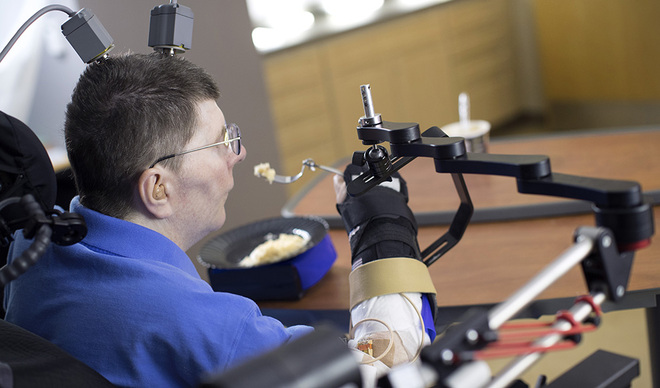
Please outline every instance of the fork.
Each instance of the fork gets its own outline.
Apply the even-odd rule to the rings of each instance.
[[[338,175],[343,176],[343,172],[337,169],[330,167],[316,164],[312,159],[305,159],[302,163],[301,171],[297,174],[292,176],[275,175],[273,179],[274,182],[283,183],[285,184],[294,182],[302,177],[302,176],[306,167],[313,171],[318,168],[318,169],[333,173]]]

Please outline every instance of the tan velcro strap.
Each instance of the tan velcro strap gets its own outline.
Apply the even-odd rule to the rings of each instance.
[[[415,292],[437,294],[427,267],[422,261],[409,258],[386,258],[372,261],[358,267],[349,274],[350,300],[350,310],[363,301],[377,296],[408,292]]]

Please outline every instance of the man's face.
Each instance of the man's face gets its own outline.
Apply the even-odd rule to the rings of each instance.
[[[240,155],[236,155],[230,148],[224,145],[220,145],[181,156],[182,161],[178,184],[180,188],[179,206],[176,210],[176,218],[180,223],[179,227],[183,228],[195,242],[200,240],[209,233],[221,228],[226,218],[225,205],[228,195],[234,184],[233,173],[233,166],[244,159],[247,153],[246,149],[242,147]],[[223,113],[213,99],[198,104],[198,121],[195,135],[183,149],[190,149],[218,142],[224,140],[225,125],[226,121]]]

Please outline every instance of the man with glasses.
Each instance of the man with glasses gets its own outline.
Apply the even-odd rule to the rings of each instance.
[[[7,319],[53,342],[100,373],[116,385],[149,387],[194,386],[204,374],[229,367],[310,332],[313,328],[302,326],[286,327],[273,318],[262,316],[255,302],[236,295],[215,292],[202,280],[185,252],[208,234],[221,228],[225,221],[225,201],[234,184],[232,168],[246,157],[247,149],[241,144],[239,126],[228,122],[216,102],[220,91],[207,73],[183,58],[159,55],[128,54],[109,58],[89,65],[79,80],[67,109],[65,128],[67,151],[79,195],[71,202],[71,211],[82,214],[89,232],[80,243],[70,246],[51,245],[38,263],[6,288],[5,303]],[[30,242],[19,236],[9,256],[20,254]]]
[[[239,296],[215,292],[200,277],[185,251],[208,234],[219,229],[225,222],[225,201],[234,184],[232,168],[246,157],[247,149],[241,145],[239,126],[227,122],[216,102],[220,91],[207,73],[183,58],[135,54],[107,58],[89,65],[79,80],[67,109],[65,128],[67,150],[79,195],[71,202],[71,210],[84,216],[89,231],[82,242],[68,247],[51,245],[38,263],[6,288],[6,319],[51,341],[90,366],[116,385],[149,387],[194,386],[204,373],[227,367],[311,331],[309,327],[285,327],[275,319],[262,316],[254,302]],[[19,237],[12,247],[11,255],[21,253],[30,242]]]

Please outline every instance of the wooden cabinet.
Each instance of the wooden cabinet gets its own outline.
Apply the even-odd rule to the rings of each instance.
[[[300,171],[304,159],[312,157],[319,163],[332,163],[342,154],[334,133],[335,123],[333,102],[327,92],[324,67],[320,50],[314,46],[302,50],[289,51],[286,55],[269,57],[265,71],[271,103],[271,107],[281,159],[280,165],[276,167],[281,174],[292,175]]]
[[[285,174],[299,172],[303,158],[311,158],[321,164],[330,164],[366,147],[357,138],[356,128],[358,119],[364,115],[359,90],[361,84],[371,84],[375,109],[387,121],[418,122],[422,130],[434,125],[440,126],[458,120],[457,99],[460,92],[469,92],[472,103],[472,117],[498,123],[508,119],[521,110],[517,77],[510,0],[461,0],[447,3],[310,43],[264,56],[264,68],[281,157],[280,167]]]
[[[592,101],[659,101],[660,97],[660,25],[657,20],[660,13],[660,2],[653,0],[610,0],[606,1],[592,0],[534,0],[535,17],[538,28],[538,40],[545,88],[548,100],[577,102]]]
[[[486,120],[496,124],[519,113],[521,108],[519,80],[517,76],[517,64],[513,33],[512,3],[505,0],[490,1],[489,0],[457,2],[450,10],[449,49],[453,96],[457,96],[460,92],[467,91],[470,95],[473,118]],[[452,104],[453,112],[457,112],[457,99],[453,97]]]

